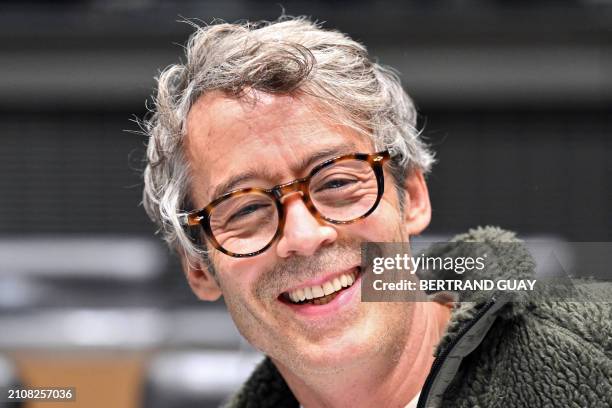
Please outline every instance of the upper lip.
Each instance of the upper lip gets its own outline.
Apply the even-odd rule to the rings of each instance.
[[[346,273],[352,272],[354,270],[358,269],[359,265],[355,265],[339,271],[326,273],[323,275],[309,280],[300,284],[284,290],[281,294],[284,293],[289,293],[298,289],[309,287],[317,285],[321,285],[326,282],[332,280],[336,277]]]

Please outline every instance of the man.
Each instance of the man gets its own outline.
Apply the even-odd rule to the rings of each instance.
[[[257,24],[219,24],[198,28],[186,46],[186,63],[170,66],[159,76],[153,116],[143,124],[150,137],[145,174],[144,206],[169,245],[179,253],[190,287],[200,299],[210,301],[223,298],[240,333],[267,357],[228,405],[234,407],[349,407],[502,406],[610,406],[610,338],[584,316],[609,316],[609,307],[602,302],[572,307],[515,303],[474,295],[454,305],[448,301],[414,302],[361,302],[361,244],[365,242],[409,242],[410,236],[420,234],[430,223],[431,208],[424,176],[433,164],[433,156],[416,131],[416,111],[394,72],[371,61],[364,47],[340,32],[325,30],[305,19],[285,18],[278,22]],[[496,273],[495,280],[512,274],[531,277],[534,266],[523,246],[519,246],[484,273]],[[480,241],[501,255],[503,242],[517,242],[513,234],[493,228],[472,230],[457,241]]]

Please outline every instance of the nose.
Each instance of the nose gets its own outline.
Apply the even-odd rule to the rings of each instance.
[[[337,238],[337,232],[334,227],[316,219],[306,206],[302,198],[298,193],[287,197],[284,201],[285,221],[284,227],[276,248],[278,256],[286,258],[292,255],[311,256],[321,247],[333,243]]]

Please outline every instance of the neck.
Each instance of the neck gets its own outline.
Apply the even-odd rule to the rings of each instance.
[[[355,365],[346,370],[339,370],[328,375],[318,373],[312,376],[297,375],[278,362],[274,361],[279,371],[298,400],[306,408],[351,407],[358,408],[362,407],[383,406],[400,408],[409,403],[421,390],[434,359],[433,352],[443,334],[450,317],[450,308],[435,302],[415,302],[412,313],[412,321],[406,340],[392,353],[372,353],[372,357],[362,364]]]

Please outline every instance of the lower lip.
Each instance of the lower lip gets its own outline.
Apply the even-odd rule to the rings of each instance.
[[[342,291],[329,302],[323,305],[316,305],[308,303],[303,304],[283,303],[290,307],[294,311],[298,314],[308,317],[318,317],[328,315],[332,313],[336,313],[337,311],[351,302],[361,284],[361,274],[358,274],[357,278],[353,284],[348,288]]]

